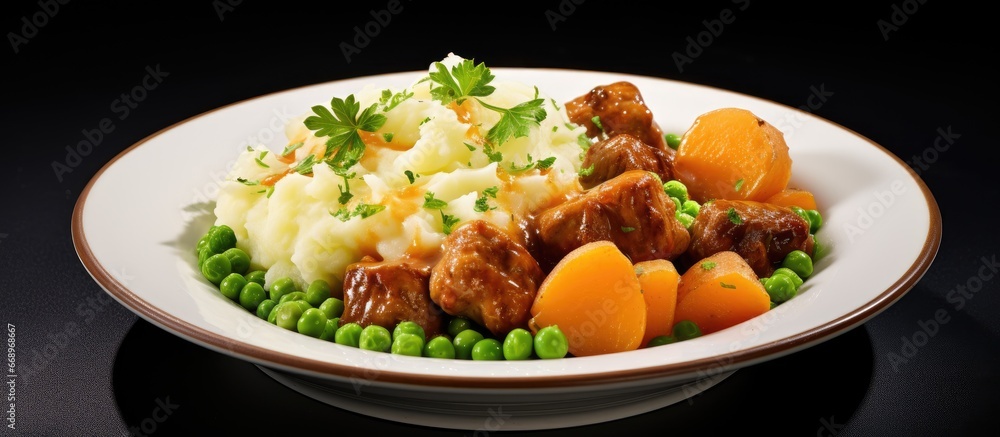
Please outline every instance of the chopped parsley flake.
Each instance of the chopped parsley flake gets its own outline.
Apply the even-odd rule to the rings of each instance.
[[[736,286],[732,284],[728,284],[724,282],[720,282],[720,286],[724,288],[730,289],[734,289],[738,288]]]
[[[381,91],[381,97],[379,101],[379,105],[381,108],[382,112],[388,112],[402,102],[413,96],[412,92],[408,90],[401,91],[394,94],[388,88]]]
[[[730,207],[727,211],[727,215],[730,222],[737,225],[742,224],[743,220],[733,207]]]
[[[463,143],[467,148],[470,151],[475,151],[476,149],[476,147],[468,143]]]
[[[433,209],[442,209],[448,206],[447,202],[434,198],[434,193],[430,191],[426,192],[424,197],[425,201],[422,208]]]
[[[744,182],[744,179],[741,178],[735,182],[735,184],[734,188],[736,192],[739,192],[743,186]]]
[[[712,269],[716,267],[716,263],[711,261],[705,261],[700,264],[701,268],[707,271]]]
[[[404,173],[408,180],[411,185],[415,182],[415,175],[412,171],[408,170],[407,169]]]
[[[382,134],[383,140],[387,143],[391,142],[394,137],[394,134],[390,132],[388,132]]]
[[[459,222],[458,218],[451,215],[444,214],[441,210],[442,224],[443,228],[443,232],[447,235],[451,233],[453,229],[453,226]]]
[[[386,208],[384,205],[380,205],[376,204],[375,205],[360,203],[356,207],[352,215],[359,216],[363,219],[367,218],[382,211]]]
[[[622,226],[621,228],[622,232],[627,233],[633,232],[636,228],[632,227]]]
[[[418,126],[421,125],[422,125],[430,121],[431,119],[432,118],[428,116],[419,123]]]
[[[287,156],[304,145],[304,142],[295,142],[297,143],[290,144],[285,147],[281,154],[281,156]]]
[[[491,187],[483,190],[483,193],[495,199],[499,190],[499,187],[495,186]]]
[[[242,184],[249,186],[254,186],[259,184],[259,181],[255,180],[248,180],[244,178],[237,178],[236,181]]]
[[[497,163],[502,162],[503,156],[501,152],[495,150],[491,145],[492,144],[486,143],[488,144],[484,144],[483,151],[488,158],[491,163],[495,162]]]
[[[603,126],[600,119],[600,116],[595,116],[591,118],[591,120],[597,128],[603,132],[604,130]]]
[[[590,176],[594,172],[596,164],[591,164],[590,166],[585,168],[581,168],[577,173],[581,176]]]
[[[535,166],[537,169],[542,170],[550,168],[552,166],[556,159],[556,157],[550,157],[543,160],[537,162]]]
[[[312,168],[316,163],[316,159],[315,155],[310,154],[297,165],[292,169],[300,174],[305,175],[312,173]]]
[[[349,180],[355,176],[355,173],[351,173],[349,174],[343,174],[341,175],[344,181],[344,186],[338,185],[338,190],[340,191],[340,195],[338,198],[338,202],[343,205],[348,203],[353,196],[353,195],[350,191]]]
[[[261,152],[257,158],[255,158],[256,163],[260,166],[266,168],[271,168],[266,164],[262,162],[263,158],[267,155],[268,151],[267,152],[266,150]]]

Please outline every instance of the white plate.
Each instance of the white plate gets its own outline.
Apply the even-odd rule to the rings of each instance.
[[[157,326],[203,346],[258,364],[290,387],[340,407],[393,420],[439,427],[476,429],[503,408],[522,414],[504,422],[499,429],[533,429],[579,425],[634,415],[667,405],[709,387],[740,368],[786,355],[834,337],[868,320],[902,297],[922,276],[938,251],[941,235],[941,216],[931,192],[898,158],[863,136],[809,113],[754,97],[687,83],[615,73],[542,69],[493,69],[494,76],[535,85],[562,103],[601,85],[625,79],[636,84],[663,130],[682,134],[701,113],[722,107],[745,107],[784,131],[793,161],[793,185],[811,190],[820,204],[825,222],[817,237],[831,252],[816,264],[816,271],[794,299],[761,316],[727,330],[669,346],[601,356],[519,362],[480,362],[399,356],[341,346],[274,327],[225,298],[196,269],[195,243],[211,224],[217,182],[247,143],[263,143],[281,151],[285,121],[334,96],[353,94],[369,83],[403,88],[426,73],[407,72],[325,83],[262,96],[207,112],[157,132],[121,153],[97,173],[78,200],[72,222],[74,244],[81,260],[95,280],[120,303]]]

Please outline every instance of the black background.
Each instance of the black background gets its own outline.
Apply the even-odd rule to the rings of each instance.
[[[68,2],[33,31],[23,23],[45,9],[37,2],[4,2],[0,28],[7,36],[3,59],[3,201],[0,217],[0,322],[16,325],[18,368],[38,370],[17,384],[17,433],[25,435],[119,435],[149,418],[160,400],[179,405],[155,430],[155,435],[190,434],[199,430],[260,435],[294,431],[404,433],[416,435],[473,433],[407,426],[338,410],[288,390],[249,364],[196,346],[150,325],[107,297],[79,262],[70,237],[71,210],[90,177],[122,150],[164,127],[219,106],[287,88],[364,75],[423,69],[451,51],[495,67],[549,67],[600,70],[663,77],[739,91],[795,107],[806,104],[814,86],[834,93],[815,113],[872,139],[906,161],[922,153],[928,161],[920,173],[941,206],[945,235],[933,266],[905,297],[864,325],[811,349],[742,370],[690,402],[606,424],[534,433],[552,435],[654,432],[669,435],[760,432],[784,435],[949,435],[994,434],[1000,406],[1000,321],[996,281],[982,275],[984,286],[960,308],[947,300],[948,293],[979,275],[983,260],[996,257],[995,109],[997,100],[996,74],[988,63],[996,53],[995,22],[986,11],[955,1],[870,1],[859,7],[831,2],[797,2],[794,6],[754,1],[738,2],[640,3],[589,0],[578,5],[553,0],[522,4],[507,2],[401,2],[402,10],[348,61],[339,47],[390,2],[270,2],[247,0],[233,7],[206,0],[197,2]],[[170,73],[78,166],[58,177],[52,166],[101,119],[112,115],[110,103],[142,81],[146,66]],[[680,70],[673,58],[728,7],[736,18]],[[949,318],[905,363],[890,361],[889,353],[902,354],[906,343],[940,310]],[[961,135],[945,151],[933,150],[939,128]],[[550,22],[545,11],[559,12],[564,21]],[[55,344],[58,350],[50,359],[38,355]],[[885,35],[878,21],[897,25]],[[76,335],[65,335],[68,322],[78,328]],[[28,43],[10,43],[15,34],[25,37]]]

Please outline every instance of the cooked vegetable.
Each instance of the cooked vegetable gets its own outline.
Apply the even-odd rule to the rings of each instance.
[[[275,323],[280,327],[293,331],[297,331],[298,318],[300,318],[304,311],[301,306],[298,305],[293,302],[287,302],[281,303],[273,310],[277,312],[276,313]]]
[[[456,350],[451,340],[445,336],[437,336],[428,341],[425,345],[423,351],[423,356],[428,357],[437,358],[454,359],[456,356]]]
[[[335,334],[339,327],[339,318],[328,318],[322,333],[319,335],[319,339],[333,342],[335,339]]]
[[[813,264],[811,256],[807,253],[801,250],[795,250],[788,253],[785,257],[782,263],[782,267],[788,268],[797,274],[801,278],[808,278],[813,272]]]
[[[528,323],[536,337],[536,354],[537,350],[537,335],[542,328],[557,324],[569,340],[569,352],[575,356],[593,355],[638,349],[646,330],[646,304],[631,261],[612,242],[604,240],[586,244],[572,251],[557,264],[541,284],[531,310],[532,318]]]
[[[674,315],[677,299],[677,293],[680,277],[672,262],[665,260],[651,260],[635,264],[635,271],[641,286],[642,294],[646,304],[646,329],[640,344],[646,346],[654,337],[670,334],[674,323]]]
[[[540,359],[555,359],[565,357],[570,351],[570,346],[569,341],[563,331],[556,325],[549,325],[539,330],[534,337],[533,344],[535,352]]]
[[[292,279],[287,277],[283,277],[275,280],[271,285],[269,289],[270,299],[278,301],[285,295],[292,292],[297,291],[297,287]]]
[[[673,326],[673,335],[677,341],[684,341],[702,336],[702,332],[698,325],[690,320],[681,320]]]
[[[302,334],[317,338],[321,336],[326,329],[328,318],[322,311],[316,308],[311,308],[304,311],[297,322],[297,331]]]
[[[221,225],[210,231],[208,241],[208,247],[216,254],[222,254],[228,249],[236,247],[236,243],[237,241],[235,233],[232,228],[226,225]]]
[[[809,191],[801,189],[791,188],[787,188],[769,197],[763,202],[787,207],[797,206],[805,210],[814,210],[819,209],[813,194]]]
[[[363,327],[359,337],[359,349],[382,352],[389,352],[392,344],[392,338],[388,329],[379,325],[374,324]]]
[[[248,282],[243,275],[234,272],[226,276],[219,285],[220,291],[222,294],[232,300],[237,301],[239,300],[240,293],[244,287]]]
[[[248,254],[235,246],[224,251],[223,253],[230,261],[232,272],[242,274],[240,275],[247,273],[250,265],[250,258]]]
[[[494,361],[504,359],[502,343],[494,338],[485,338],[477,342],[473,347],[471,353],[471,359],[479,361]]]
[[[344,311],[344,305],[343,301],[337,298],[331,297],[323,301],[318,307],[328,318],[341,317]]]
[[[248,282],[242,289],[239,294],[239,302],[246,310],[255,312],[258,305],[266,299],[266,293],[260,285],[254,282]]]
[[[398,335],[394,335],[391,346],[391,353],[399,355],[417,356],[418,357],[422,355],[424,346],[424,341],[423,337],[412,333],[403,332]]]
[[[322,303],[332,296],[329,284],[324,279],[317,279],[310,283],[305,292],[305,300],[309,302],[312,306],[317,307],[321,306]]]
[[[678,289],[678,301],[674,319],[694,322],[701,330],[703,334],[709,334],[738,324],[764,313],[770,309],[770,297],[754,271],[740,255],[731,251],[722,251],[703,259],[696,263],[682,275]]]
[[[265,299],[257,306],[256,313],[259,318],[266,320],[273,309],[278,303],[269,299]]]
[[[646,345],[646,347],[654,347],[669,344],[675,343],[678,341],[677,338],[672,335],[661,335],[651,339]]]
[[[524,360],[530,358],[533,352],[533,337],[529,330],[521,328],[516,328],[508,333],[505,338],[502,347],[503,351],[503,355],[506,360]]]
[[[415,335],[423,341],[425,340],[425,333],[422,327],[418,324],[412,321],[402,321],[394,329],[392,335],[394,340],[399,336],[405,334],[410,334]]]
[[[772,273],[771,277],[778,275],[784,275],[788,277],[792,281],[794,286],[795,286],[796,290],[802,285],[804,281],[797,273],[790,269],[786,267],[780,267]]]
[[[774,274],[764,284],[766,291],[770,297],[771,302],[778,304],[782,303],[792,298],[796,295],[796,287],[791,278],[783,274]]]
[[[471,329],[467,329],[458,333],[454,338],[453,342],[455,349],[455,357],[459,359],[472,359],[472,350],[476,343],[477,343],[485,337],[478,331]]]
[[[727,199],[764,201],[785,189],[790,179],[792,162],[782,132],[750,111],[742,108],[720,108],[700,115],[684,134],[674,161],[675,177],[686,185],[691,197],[701,203],[711,199]]]
[[[361,334],[364,328],[362,328],[360,324],[352,322],[344,324],[338,328],[335,334],[335,343],[353,347],[359,347]]]
[[[232,272],[229,258],[222,254],[217,254],[207,257],[201,267],[201,271],[205,278],[217,286],[220,285],[222,280]]]
[[[257,282],[262,286],[266,286],[265,279],[266,272],[261,270],[257,270],[246,273],[244,276],[248,282]]]

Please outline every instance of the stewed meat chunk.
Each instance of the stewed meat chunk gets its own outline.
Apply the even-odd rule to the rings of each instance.
[[[675,217],[675,205],[665,193],[661,182],[649,172],[640,170],[631,170],[598,185],[581,196],[544,211],[538,218],[538,230],[547,260],[559,260],[571,251],[587,243],[603,240],[612,241],[634,262],[656,259],[673,260],[687,249],[691,238],[687,230]]]
[[[430,298],[448,314],[467,317],[488,329],[499,339],[515,328],[528,328],[527,323],[531,316],[530,311],[538,287],[544,278],[544,274],[538,263],[525,248],[500,229],[486,221],[476,220],[463,225],[451,233],[442,244],[442,257],[433,268],[430,281]]]
[[[345,310],[341,318],[341,324],[352,322],[365,326],[373,324],[383,326],[391,331],[399,322],[412,321],[423,327],[427,338],[444,332],[444,320],[443,313],[430,298],[428,290],[431,266],[423,264],[412,264],[405,261],[378,262],[369,257],[347,267],[344,283]]]
[[[623,133],[607,139],[599,141],[588,149],[582,167],[587,168],[593,166],[593,170],[587,175],[580,177],[581,186],[588,189],[623,173],[630,170],[644,170],[656,173],[664,182],[672,179],[672,174],[670,157],[662,150],[648,145],[635,136],[627,133]]]
[[[692,259],[700,259],[721,251],[733,251],[741,255],[748,263],[759,277],[769,277],[789,252],[799,249],[811,254],[813,249],[813,243],[808,222],[788,208],[762,202],[729,200],[714,200],[703,205],[691,227],[691,244],[688,252]]]
[[[646,105],[637,87],[630,82],[622,81],[603,86],[599,86],[565,104],[568,117],[575,123],[587,127],[587,135],[593,139],[605,134],[608,138],[624,133],[633,135],[648,145],[668,153],[673,150],[666,147],[662,130],[655,121],[652,113]],[[593,121],[598,116],[600,127]]]

